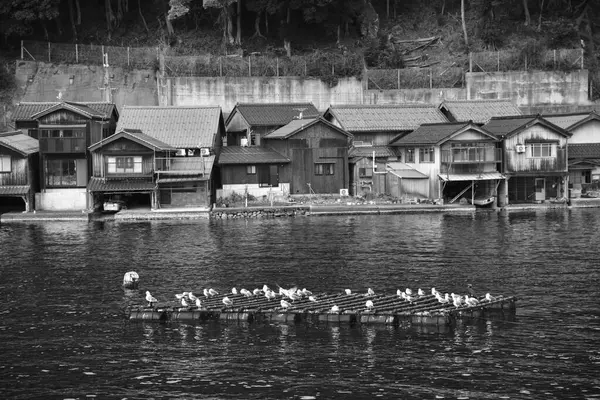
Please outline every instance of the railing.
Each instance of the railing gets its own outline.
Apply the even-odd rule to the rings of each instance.
[[[204,174],[207,169],[205,166],[205,157],[171,157],[161,158],[157,157],[155,160],[155,172],[167,172],[185,174]]]
[[[40,138],[39,142],[40,146],[40,152],[47,153],[86,153],[86,138],[69,137],[64,138]]]
[[[479,147],[463,147],[445,150],[442,150],[441,155],[441,161],[443,164],[454,163],[470,164],[485,163],[497,163],[502,162],[502,149],[496,148],[490,149]]]

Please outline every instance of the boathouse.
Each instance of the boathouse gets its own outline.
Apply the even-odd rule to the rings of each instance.
[[[494,117],[483,127],[501,140],[503,155],[503,174],[506,178],[506,188],[499,187],[499,205],[518,203],[537,203],[557,201],[565,201],[568,194],[568,156],[567,143],[571,133],[538,115],[535,116]]]
[[[38,155],[39,149],[39,144],[38,140],[22,133],[21,131],[8,132],[0,133],[0,200],[3,204],[10,205],[12,199],[23,199],[23,211],[28,212],[34,210],[34,195],[38,188],[37,172],[39,159]]]
[[[113,103],[77,103],[73,102],[39,103],[30,102],[18,104],[13,115],[13,120],[16,128],[34,138],[39,140],[39,191],[35,195],[35,210],[67,210],[72,211],[88,209],[91,205],[86,189],[91,172],[91,161],[87,149],[92,144],[113,134],[119,115]]]

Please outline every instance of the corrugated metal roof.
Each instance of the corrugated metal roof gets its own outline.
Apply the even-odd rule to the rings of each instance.
[[[135,129],[140,130],[146,134],[176,148],[190,148],[213,147],[214,140],[219,131],[221,112],[220,107],[201,107],[197,106],[175,107],[147,106],[124,106],[117,124],[117,131],[129,129]]]
[[[4,146],[21,154],[24,156],[35,153],[39,152],[39,141],[36,139],[24,134],[20,131],[15,131],[13,132],[8,132],[0,133],[0,146]]]
[[[309,118],[315,118],[321,115],[312,103],[309,102],[305,103],[237,103],[228,118],[228,122],[237,111],[241,114],[250,126],[282,126],[287,124],[297,118],[301,112],[304,119]]]
[[[589,143],[587,144],[568,144],[568,155],[569,159],[580,158],[600,158],[600,143]]]
[[[128,129],[119,132],[101,141],[96,143],[89,147],[89,151],[94,151],[112,142],[121,138],[128,138],[134,141],[144,145],[152,149],[165,150],[175,150],[175,148],[159,140],[149,136],[138,130],[132,129]]]
[[[459,122],[457,123],[433,124],[424,124],[422,125],[412,132],[391,143],[390,146],[399,146],[420,144],[424,144],[428,145],[435,144],[448,137],[471,124],[468,122]]]
[[[394,157],[398,155],[390,148],[386,146],[360,146],[358,147],[354,147],[350,148],[349,153],[349,157],[372,157],[374,151],[376,157]]]
[[[230,146],[221,148],[221,153],[219,159],[219,165],[240,164],[264,164],[287,163],[291,162],[288,158],[273,150],[267,148],[252,146],[247,147],[235,146]]]
[[[143,180],[106,180],[102,178],[91,177],[87,187],[88,190],[92,192],[130,192],[153,191],[156,186],[154,182]]]
[[[51,107],[61,104],[60,102],[21,102],[16,106],[12,116],[12,121],[31,121],[33,115],[37,114]],[[92,102],[78,103],[68,102],[71,104],[80,104],[94,110],[103,116],[110,116],[114,112],[116,112],[115,104],[103,102]]]
[[[0,185],[0,196],[9,196],[13,195],[17,196],[26,195],[29,191],[31,186],[27,185],[8,185],[4,186]]]
[[[486,172],[479,174],[439,174],[438,177],[444,181],[474,181],[489,180],[506,179],[506,177],[499,172]]]
[[[457,122],[465,122],[472,121],[479,124],[485,124],[493,117],[517,116],[522,114],[519,108],[510,100],[463,100],[461,101],[444,101],[439,108],[446,109]]]
[[[325,114],[331,114],[340,124],[343,129],[351,133],[357,132],[394,131],[406,131],[415,129],[425,123],[439,123],[448,122],[448,120],[437,106],[433,105],[419,104],[400,104],[398,105],[341,105],[331,106]]]
[[[427,175],[404,163],[399,162],[386,163],[386,171],[398,177],[408,179],[429,179],[428,175]]]

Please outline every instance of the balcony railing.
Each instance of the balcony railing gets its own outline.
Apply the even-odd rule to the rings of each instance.
[[[496,148],[468,147],[463,148],[456,148],[444,150],[441,151],[441,160],[442,164],[458,163],[463,164],[497,163],[502,162],[502,149]]]
[[[86,153],[86,138],[72,137],[64,137],[62,138],[40,138],[39,142],[40,146],[40,152],[45,153]]]
[[[182,157],[160,158],[156,157],[155,160],[155,171],[158,172],[178,174],[202,174],[206,173],[207,169],[204,162],[209,158],[205,157]]]

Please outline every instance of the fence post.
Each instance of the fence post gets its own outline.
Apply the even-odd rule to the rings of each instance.
[[[219,69],[220,77],[222,77],[222,58],[223,57],[219,56]]]
[[[248,69],[249,77],[252,76],[251,71],[251,57],[249,54],[248,59]]]
[[[130,65],[130,48],[128,45],[127,50],[127,64],[129,68]]]
[[[397,69],[397,88],[399,91],[400,87],[400,69]]]
[[[278,57],[276,57],[276,76],[279,77],[279,64]]]
[[[48,61],[50,64],[51,60],[51,45],[49,41],[48,43]]]
[[[499,72],[500,64],[499,55],[499,51],[497,51],[497,72]]]
[[[472,67],[473,63],[472,56],[472,52],[469,52],[469,72],[472,72]]]
[[[332,76],[335,76],[335,69],[334,64],[333,62],[331,66],[332,68]]]
[[[554,49],[553,52],[553,67],[556,71],[556,49]]]
[[[101,51],[102,55],[103,65],[105,65],[105,58],[104,45],[101,45]]]
[[[430,80],[429,78],[430,84],[430,89],[432,89],[432,68],[430,68],[429,76]]]
[[[582,48],[581,51],[581,68],[579,69],[583,69],[584,67],[584,48]]]
[[[23,40],[21,40],[21,59],[25,58],[24,57],[24,53],[23,51],[24,45]]]
[[[76,63],[78,63],[78,45],[79,44],[75,43]]]
[[[525,68],[524,68],[526,72],[527,70],[527,54],[524,55]]]
[[[304,60],[305,62],[305,67],[304,76],[307,76],[307,64],[306,60]]]

